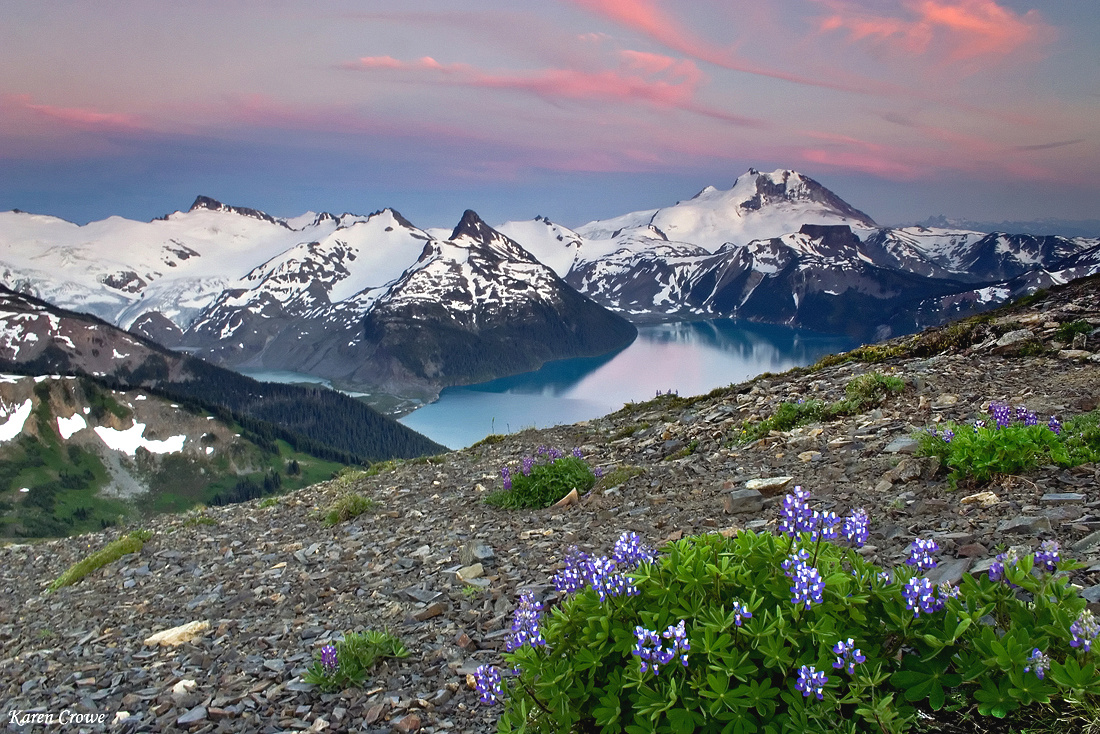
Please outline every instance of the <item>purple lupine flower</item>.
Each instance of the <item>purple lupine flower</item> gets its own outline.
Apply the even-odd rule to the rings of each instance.
[[[868,539],[869,533],[869,519],[865,510],[860,508],[853,511],[850,515],[845,518],[842,530],[842,534],[845,539],[856,548],[862,548]]]
[[[938,435],[938,430],[936,426],[930,426],[925,429],[925,432],[929,434],[930,436],[935,437]]]
[[[535,453],[539,456],[546,456],[548,452],[548,448],[544,445],[540,445]]]
[[[1086,609],[1080,615],[1070,628],[1072,639],[1070,643],[1071,647],[1083,647],[1083,650],[1087,652],[1091,650],[1091,645],[1100,635],[1100,626],[1091,610]]]
[[[811,558],[810,554],[805,549],[799,548],[790,553],[786,559],[780,565],[789,577],[795,572],[791,570],[793,566],[801,565],[805,565],[805,562]]]
[[[565,453],[556,448],[549,448],[549,457],[551,461],[555,461],[560,458],[564,457]]]
[[[781,509],[780,531],[792,537],[800,533],[812,531],[815,526],[813,511],[808,507],[809,492],[796,485],[792,494],[787,494],[783,501]]]
[[[732,612],[735,617],[735,625],[739,627],[742,626],[743,620],[752,618],[752,614],[748,609],[746,605],[739,600],[735,600],[732,604]]]
[[[906,608],[914,612],[914,618],[919,617],[921,613],[930,614],[942,608],[942,602],[936,598],[933,592],[933,586],[927,577],[915,577],[907,581],[902,591],[902,595],[906,602]]]
[[[1044,679],[1046,670],[1050,667],[1051,659],[1038,648],[1034,648],[1028,659],[1028,665],[1023,668],[1023,673],[1032,672],[1041,680]]]
[[[640,593],[632,580],[617,570],[615,562],[606,556],[595,559],[587,568],[588,572],[588,582],[597,593],[602,603],[611,597],[616,597],[624,595],[633,596]]]
[[[849,674],[854,674],[855,669],[855,665],[863,663],[866,659],[859,648],[856,648],[853,638],[848,638],[847,642],[839,640],[832,650],[838,657],[833,664],[833,669],[846,669]]]
[[[1011,548],[1007,551],[997,555],[988,570],[988,577],[990,581],[998,581],[1002,579],[1006,566],[1011,567],[1017,566],[1018,558],[1015,548]]]
[[[533,457],[528,456],[523,458],[522,465],[522,472],[525,476],[529,476],[535,461]]]
[[[1034,412],[1028,412],[1023,421],[1025,426],[1034,426],[1038,425],[1038,415]]]
[[[593,471],[594,476],[598,479],[603,477],[604,471],[602,467],[596,467]]]
[[[632,569],[643,563],[652,563],[656,557],[655,551],[644,543],[636,533],[627,530],[619,538],[614,545],[611,557],[619,567],[626,569]]]
[[[521,595],[520,602],[514,613],[512,628],[512,634],[506,642],[506,650],[511,653],[527,644],[536,647],[546,645],[539,625],[542,614],[543,606],[541,602],[535,599],[534,592],[529,590]]]
[[[945,443],[951,443],[951,442],[955,436],[955,432],[949,428],[944,430],[942,438]]]
[[[988,409],[991,416],[994,420],[998,429],[1007,427],[1011,422],[1012,418],[1011,413],[1011,409],[1007,404],[998,402],[991,402]]]
[[[1022,422],[1026,423],[1029,416],[1029,412],[1028,408],[1024,405],[1017,405],[1015,411],[1015,420],[1018,422]]]
[[[1057,435],[1060,435],[1062,428],[1062,423],[1053,415],[1049,420],[1047,425],[1049,429]]]
[[[321,664],[323,669],[327,672],[335,672],[338,666],[338,656],[336,647],[330,644],[326,644],[321,649]]]
[[[877,574],[877,578],[884,584],[888,584],[892,583],[892,576],[891,572],[887,571],[882,571]]]
[[[512,481],[509,467],[505,466],[501,468],[501,473],[503,480],[503,486],[505,490],[512,490]]]
[[[500,701],[504,694],[502,683],[501,673],[496,667],[488,665],[480,665],[475,672],[475,681],[476,689],[480,696],[481,703],[490,704]]]
[[[565,568],[554,576],[552,580],[557,591],[564,594],[570,594],[581,590],[586,586],[591,575],[590,567],[592,560],[588,554],[573,547],[568,551],[564,560]]]
[[[976,420],[974,424],[974,429],[976,433],[979,428],[983,428],[987,425],[984,420]]]
[[[1042,567],[1047,571],[1052,572],[1056,570],[1057,564],[1060,560],[1060,550],[1058,542],[1054,540],[1049,540],[1041,542],[1040,550],[1034,554],[1035,564]]]
[[[932,539],[924,539],[918,538],[911,543],[910,550],[910,555],[905,564],[915,566],[918,570],[923,571],[929,570],[936,567],[936,562],[931,555],[939,551],[939,545]]]
[[[813,526],[810,531],[810,540],[817,541],[819,537],[826,540],[833,540],[837,538],[838,534],[837,526],[840,522],[840,518],[834,512],[830,511],[822,512],[814,511],[812,517]]]
[[[688,667],[688,654],[691,648],[686,633],[685,620],[680,620],[677,626],[670,625],[661,635],[640,625],[636,626],[635,631],[636,644],[631,654],[641,659],[641,673],[650,672],[658,676],[661,667],[678,657],[684,667]],[[665,641],[671,643],[666,646]]]
[[[583,451],[578,447],[572,448],[572,455],[577,458],[583,458]]]
[[[812,694],[816,695],[818,700],[823,700],[823,688],[828,679],[823,671],[817,671],[815,667],[810,665],[802,665],[799,670],[799,674],[795,686],[796,690],[801,691],[804,697],[808,697]]]
[[[960,592],[959,587],[949,582],[945,581],[936,586],[939,600],[940,609],[944,607],[948,599],[958,599]]]
[[[787,573],[793,583],[790,589],[792,595],[791,602],[796,606],[803,605],[806,610],[810,609],[814,603],[822,603],[825,584],[816,568],[798,560]]]

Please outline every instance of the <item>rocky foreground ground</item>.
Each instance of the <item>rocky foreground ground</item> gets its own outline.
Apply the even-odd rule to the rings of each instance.
[[[467,680],[478,664],[498,662],[519,592],[534,587],[553,603],[551,577],[569,545],[605,553],[623,530],[633,530],[654,546],[685,535],[741,529],[774,530],[782,489],[746,490],[753,480],[786,477],[812,491],[822,508],[867,508],[873,524],[868,556],[887,567],[902,562],[912,538],[935,537],[942,549],[937,575],[954,579],[987,565],[998,545],[1037,546],[1042,539],[1058,539],[1067,555],[1087,564],[1073,578],[1092,602],[1100,601],[1100,465],[1043,469],[1025,477],[999,477],[986,486],[952,488],[931,461],[913,456],[913,433],[942,420],[973,420],[994,399],[1063,418],[1095,409],[1100,401],[1100,333],[1058,344],[1058,325],[1083,321],[1100,328],[1100,282],[1094,279],[1053,291],[1044,301],[858,351],[858,360],[762,378],[699,398],[665,396],[586,423],[521,434],[348,482],[330,481],[287,496],[270,508],[253,503],[153,519],[144,526],[155,533],[143,549],[58,592],[46,593],[45,586],[71,564],[112,539],[108,533],[0,549],[0,712],[7,731],[44,731],[43,724],[16,724],[17,716],[71,713],[67,731],[314,732],[487,732],[495,730],[494,710],[480,705]],[[639,470],[617,487],[604,481],[574,505],[536,511],[507,511],[483,504],[484,493],[499,486],[501,465],[516,465],[540,446],[580,447],[593,466]],[[840,399],[852,377],[874,370],[904,379],[905,390],[870,412],[774,434],[747,445],[735,442],[742,422],[767,418],[781,401]],[[404,641],[411,656],[381,663],[363,688],[325,695],[301,679],[320,647],[351,630],[388,629]],[[377,511],[328,529],[317,513],[350,488],[376,500]],[[176,646],[144,645],[151,634],[191,622],[209,624],[192,640]]]

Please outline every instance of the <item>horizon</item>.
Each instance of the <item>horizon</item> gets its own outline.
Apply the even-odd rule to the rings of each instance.
[[[472,0],[457,11],[442,0],[376,0],[367,12],[350,0],[313,3],[202,2],[188,6],[120,0],[107,6],[71,4],[64,11],[30,0],[11,0],[0,48],[0,206],[82,223],[114,216],[147,221],[181,209],[200,195],[290,219],[307,211],[366,212],[392,207],[423,228],[452,226],[468,208],[493,223],[544,216],[568,227],[685,200],[708,185],[727,190],[745,170],[792,169],[809,176],[886,227],[939,217],[975,221],[1096,220],[1100,188],[1100,85],[1094,72],[1100,52],[1100,4],[1035,4],[1016,0],[886,0],[871,7],[848,0],[781,0],[763,7],[745,0],[719,4],[669,0],[567,0],[519,9],[501,0]]]

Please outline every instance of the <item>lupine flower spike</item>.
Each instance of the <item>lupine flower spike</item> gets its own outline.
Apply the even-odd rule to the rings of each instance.
[[[1044,679],[1046,670],[1050,668],[1050,658],[1038,648],[1034,648],[1028,659],[1028,665],[1024,667],[1023,672],[1033,672],[1040,680]]]
[[[521,596],[519,605],[515,611],[511,635],[506,642],[506,651],[512,652],[527,644],[536,647],[546,645],[539,626],[543,608],[542,603],[534,598],[534,591],[525,591]]]
[[[818,700],[823,700],[823,688],[828,679],[824,672],[816,670],[815,666],[802,665],[799,670],[799,675],[795,685],[796,690],[801,691],[804,697],[808,697],[812,694],[816,695]]]
[[[480,701],[485,704],[497,703],[504,696],[501,674],[497,668],[489,665],[481,665],[476,669],[475,676],[476,689],[480,696]]]
[[[838,641],[836,645],[832,648],[833,652],[838,656],[836,660],[833,664],[833,669],[845,669],[850,674],[854,674],[855,670],[855,665],[863,663],[866,659],[859,648],[856,648],[853,638],[848,638],[847,641]]]
[[[321,647],[321,664],[326,672],[334,672],[338,666],[338,658],[336,646],[329,644]]]

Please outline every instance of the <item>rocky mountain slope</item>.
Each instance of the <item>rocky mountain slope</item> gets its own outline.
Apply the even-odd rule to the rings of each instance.
[[[193,505],[239,501],[302,486],[329,476],[342,465],[290,449],[221,417],[198,409],[189,410],[145,389],[114,390],[88,377],[0,375],[0,537],[63,536],[140,520],[143,513],[184,509]]]
[[[0,286],[0,370],[32,375],[51,374],[88,375],[123,388],[141,387],[173,400],[189,403],[249,423],[249,428],[291,442],[295,446],[329,458],[349,461],[418,456],[437,451],[442,447],[354,399],[332,390],[259,382],[190,356],[169,350],[147,338],[121,330],[97,318],[64,310]]]
[[[355,475],[290,494],[274,507],[243,505],[206,511],[203,523],[187,517],[161,517],[147,526],[155,533],[143,550],[50,595],[42,587],[111,536],[96,535],[0,549],[1,701],[7,711],[72,710],[123,718],[124,731],[255,732],[267,731],[494,732],[493,710],[479,706],[467,678],[479,664],[498,661],[520,591],[529,588],[553,604],[552,576],[569,546],[605,553],[623,530],[635,531],[652,544],[700,532],[775,531],[782,485],[806,487],[823,509],[866,508],[872,518],[868,557],[889,567],[903,561],[912,538],[934,537],[942,549],[935,574],[947,580],[985,568],[1001,544],[1035,548],[1042,539],[1060,540],[1064,555],[1084,562],[1073,578],[1092,602],[1100,601],[1100,466],[1042,467],[1033,474],[953,489],[929,460],[912,456],[914,433],[943,420],[966,421],[981,415],[992,399],[1064,418],[1096,409],[1100,401],[1100,280],[1093,278],[1053,289],[1045,297],[995,313],[823,360],[817,367],[762,377],[699,397],[667,395],[582,424],[525,432],[370,476]],[[607,477],[575,505],[536,511],[506,511],[480,502],[498,484],[502,465],[516,465],[540,446],[578,447]],[[323,695],[301,681],[302,674],[322,645],[363,628],[388,629],[403,639],[411,656],[381,663],[363,688]],[[737,443],[739,426],[769,417],[782,401],[841,399],[851,379],[874,370],[901,378],[907,387],[873,410]],[[375,512],[327,529],[316,513],[351,488],[377,501]],[[194,639],[173,648],[142,645],[150,634],[191,622],[207,623]],[[1088,326],[1071,341],[1065,340],[1067,323]]]

